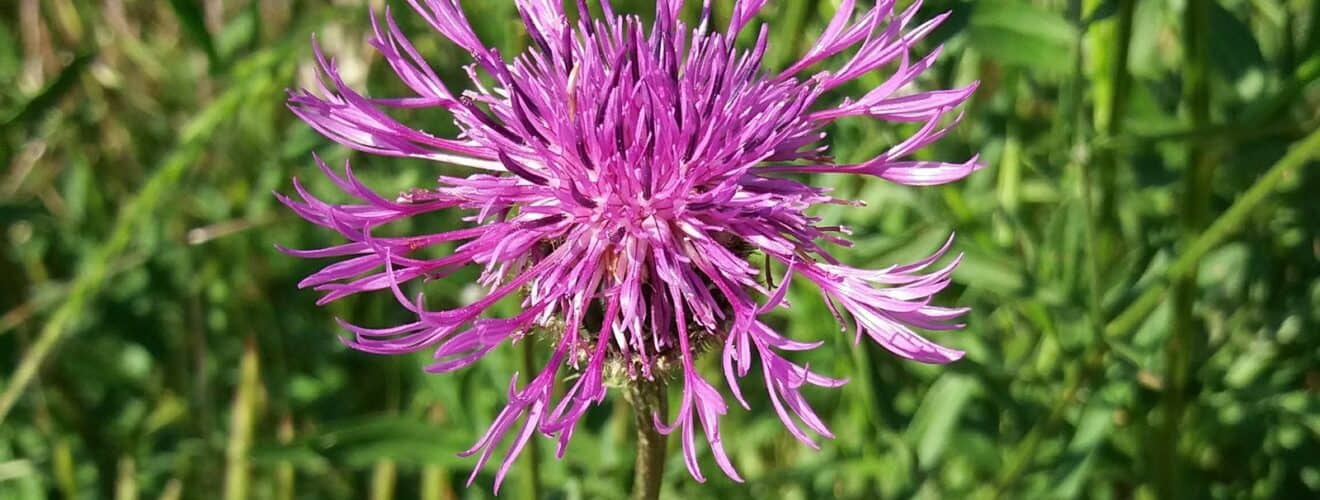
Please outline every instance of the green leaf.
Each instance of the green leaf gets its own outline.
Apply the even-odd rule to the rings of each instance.
[[[9,81],[15,81],[21,67],[23,60],[20,46],[11,27],[6,23],[0,23],[0,80]],[[9,97],[14,89],[12,85],[0,92],[0,98]]]
[[[37,471],[30,460],[22,459],[11,460],[0,462],[0,482],[16,480],[36,475]]]
[[[979,52],[1008,65],[1060,74],[1070,70],[1072,66],[1073,49],[1078,36],[1077,30],[1057,13],[1041,9],[1030,3],[985,1],[977,3],[969,25],[970,44]]]
[[[964,253],[964,259],[952,274],[955,282],[990,291],[996,294],[1007,295],[1014,295],[1020,293],[1026,285],[1026,273],[1017,263],[1000,256],[990,255],[976,248],[965,248]]]
[[[1208,21],[1211,35],[1207,36],[1208,40],[1211,66],[1231,81],[1235,81],[1244,76],[1253,68],[1264,68],[1265,60],[1260,47],[1249,26],[1218,3],[1219,2],[1208,2]]]
[[[1128,66],[1130,72],[1137,76],[1156,77],[1164,69],[1160,64],[1160,35],[1166,24],[1164,8],[1167,8],[1163,2],[1138,2],[1135,7],[1135,12],[1133,18],[1133,31],[1129,49]]]
[[[1080,497],[1087,478],[1096,461],[1097,449],[1105,441],[1113,426],[1113,408],[1104,403],[1094,403],[1087,406],[1080,414],[1073,437],[1067,446],[1065,455],[1059,459],[1054,470],[1054,487],[1050,498],[1075,498]]]
[[[947,446],[963,408],[977,387],[975,381],[968,377],[950,372],[941,376],[927,393],[914,415],[905,435],[906,440],[916,447],[918,462],[922,468],[928,470],[934,467]]]
[[[1239,298],[1247,283],[1249,264],[1251,257],[1249,247],[1243,243],[1230,243],[1207,254],[1200,264],[1197,278],[1198,284],[1204,291],[1213,292],[1228,298]]]
[[[211,34],[206,26],[203,13],[198,2],[190,0],[170,0],[170,4],[186,34],[204,50],[213,66],[219,63],[219,58],[216,47]]]
[[[0,128],[7,128],[12,125],[30,123],[35,121],[51,108],[58,104],[60,100],[75,84],[97,54],[93,52],[85,52],[75,57],[47,87],[26,103],[10,117],[0,123]]]
[[[1274,360],[1276,356],[1275,348],[1273,344],[1265,342],[1254,342],[1246,351],[1238,356],[1230,366],[1224,376],[1224,381],[1227,386],[1233,388],[1244,388],[1248,386],[1264,372]]]
[[[258,17],[250,8],[239,13],[231,19],[227,23],[218,33],[215,40],[216,48],[222,59],[229,60],[238,55],[241,50],[249,46],[257,35]]]

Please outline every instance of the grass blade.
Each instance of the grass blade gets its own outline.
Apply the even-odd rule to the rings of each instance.
[[[59,73],[53,81],[34,97],[23,105],[11,116],[0,123],[0,128],[8,128],[16,125],[29,124],[44,115],[46,111],[56,105],[65,94],[69,92],[95,58],[96,52],[92,51],[79,54]]]
[[[191,0],[170,0],[170,5],[186,34],[204,50],[213,67],[220,63],[216,45],[210,32],[206,25],[204,15],[199,2]]]
[[[239,382],[231,408],[231,422],[226,450],[226,467],[224,487],[224,499],[229,500],[242,500],[250,497],[249,490],[249,453],[252,446],[257,407],[261,389],[261,383],[259,375],[259,361],[255,343],[250,338],[245,347],[239,366]]]

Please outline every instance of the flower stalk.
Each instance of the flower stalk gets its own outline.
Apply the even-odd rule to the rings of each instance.
[[[531,440],[528,444],[529,449],[527,453],[526,465],[527,471],[526,488],[527,498],[535,500],[542,498],[540,466],[540,448],[537,440]],[[537,348],[535,342],[530,340],[524,341],[522,346],[524,370],[526,370],[526,377],[529,384],[537,372],[536,356],[535,349]]]
[[[627,399],[634,409],[637,432],[637,454],[635,463],[632,499],[637,500],[654,500],[658,498],[662,483],[667,447],[667,436],[658,431],[655,424],[654,415],[667,415],[668,404],[666,387],[662,380],[638,380],[628,386]]]

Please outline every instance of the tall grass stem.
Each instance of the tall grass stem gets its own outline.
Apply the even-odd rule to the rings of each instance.
[[[1179,453],[1180,431],[1186,412],[1188,383],[1199,338],[1193,310],[1197,293],[1196,280],[1197,258],[1192,258],[1186,273],[1177,279],[1172,288],[1172,308],[1170,335],[1165,346],[1166,386],[1163,396],[1162,420],[1159,433],[1160,441],[1156,448],[1157,491],[1161,498],[1174,499],[1185,497]],[[1209,0],[1187,0],[1183,16],[1183,48],[1185,61],[1183,72],[1183,104],[1193,130],[1208,126],[1210,119],[1210,92],[1208,79],[1207,20]],[[1204,225],[1211,193],[1212,164],[1208,161],[1211,155],[1206,145],[1192,143],[1187,146],[1187,160],[1183,174],[1183,190],[1180,201],[1181,251],[1185,254]]]

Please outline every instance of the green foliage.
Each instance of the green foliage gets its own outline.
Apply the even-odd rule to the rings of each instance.
[[[814,289],[794,287],[791,308],[771,320],[795,339],[827,341],[824,347],[795,359],[851,382],[841,389],[806,391],[837,437],[810,451],[784,431],[755,379],[744,386],[752,411],[733,408],[723,424],[726,445],[748,484],[725,479],[705,453],[706,485],[690,480],[677,451],[670,454],[664,492],[672,498],[1308,498],[1320,494],[1320,243],[1320,134],[1320,6],[1296,0],[929,0],[920,17],[956,12],[934,36],[947,52],[921,86],[982,83],[961,127],[922,156],[957,160],[979,150],[990,165],[961,184],[918,190],[837,175],[812,180],[868,207],[822,207],[821,217],[852,226],[858,245],[838,253],[850,265],[882,267],[923,255],[954,230],[966,258],[940,302],[973,307],[965,330],[936,336],[970,355],[947,368],[905,362],[839,331]],[[283,89],[307,85],[312,31],[351,79],[378,96],[405,91],[366,45],[368,2],[18,0],[0,15],[0,258],[0,498],[214,498],[487,497],[497,464],[482,469],[472,489],[461,487],[475,461],[454,456],[477,438],[503,404],[509,375],[523,367],[522,352],[504,347],[462,374],[430,377],[419,370],[427,357],[384,358],[349,351],[339,341],[334,316],[385,326],[406,318],[389,297],[359,297],[321,308],[295,284],[318,263],[285,257],[273,245],[307,248],[335,243],[333,235],[298,220],[271,197],[297,176],[322,195],[337,192],[310,163],[313,150],[332,162],[352,158],[356,172],[384,193],[462,169],[351,153],[319,137],[284,109]],[[620,397],[589,413],[562,461],[540,446],[541,491],[551,498],[623,498],[632,479],[632,418]],[[781,67],[803,51],[829,20],[838,1],[774,0],[766,11],[774,44],[766,60]],[[467,59],[395,0],[389,2],[406,30],[446,80],[460,84]],[[506,51],[526,43],[510,1],[466,2],[480,37]],[[894,125],[850,119],[831,130],[831,149],[851,160],[879,150],[901,137]],[[463,302],[470,274],[431,287],[435,305]],[[455,131],[444,115],[416,111],[406,118],[443,134]],[[446,228],[463,223],[452,213],[410,224]],[[529,487],[519,466],[504,488],[516,496]],[[845,91],[852,96],[883,80],[874,74]],[[627,11],[646,12],[651,2],[619,1]],[[1199,203],[1209,212],[1203,221],[1185,214]],[[1168,296],[1182,294],[1193,307],[1180,310]]]

